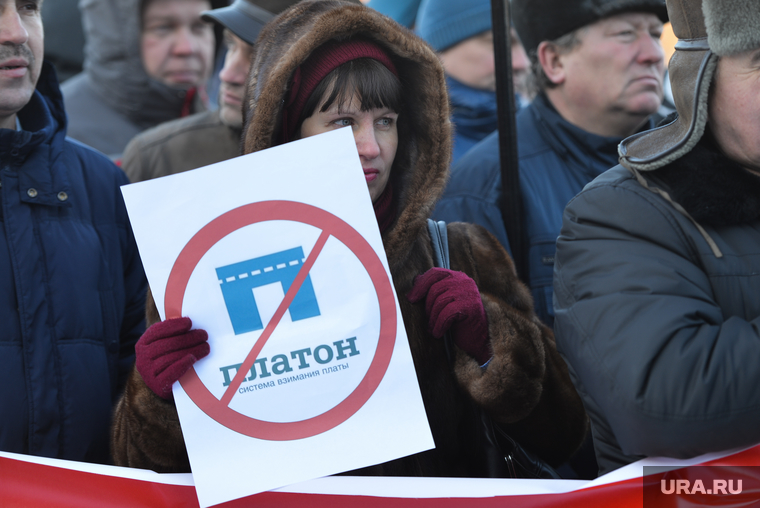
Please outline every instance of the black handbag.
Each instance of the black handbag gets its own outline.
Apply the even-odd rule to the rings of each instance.
[[[476,408],[481,423],[480,428],[486,438],[482,441],[491,449],[487,451],[487,456],[495,456],[499,458],[488,465],[489,477],[496,477],[550,479],[561,479],[560,475],[548,464],[529,451],[524,448],[496,423],[481,409]],[[433,248],[434,261],[437,267],[450,268],[446,222],[428,219],[428,228]],[[452,368],[454,363],[454,352],[453,339],[448,331],[444,338],[447,357]]]

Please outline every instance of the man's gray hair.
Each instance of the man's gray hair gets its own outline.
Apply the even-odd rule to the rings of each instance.
[[[527,81],[527,85],[531,98],[548,89],[554,88],[558,85],[554,83],[548,78],[538,58],[537,49],[531,51],[529,55],[531,65],[531,69]],[[568,54],[582,43],[581,33],[587,27],[581,27],[558,38],[547,42],[554,46],[557,52],[561,55]]]

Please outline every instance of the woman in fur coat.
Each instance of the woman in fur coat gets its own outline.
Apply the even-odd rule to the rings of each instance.
[[[460,223],[448,225],[451,270],[435,267],[426,220],[443,191],[448,174],[451,149],[451,126],[443,70],[432,48],[392,20],[364,6],[333,0],[307,0],[284,12],[264,28],[257,43],[247,91],[246,124],[243,140],[245,154],[336,128],[350,127],[354,134],[400,304],[427,415],[437,448],[357,472],[363,474],[418,476],[490,476],[477,408],[482,410],[525,447],[553,465],[563,462],[580,445],[586,429],[586,417],[550,331],[535,317],[528,289],[517,279],[511,260],[495,238],[481,227]],[[138,344],[136,366],[115,415],[113,442],[115,463],[161,471],[188,471],[189,467],[170,387],[208,349],[205,332],[192,329],[189,318],[176,318],[157,323],[157,312],[148,312],[151,326]],[[448,330],[456,347],[450,364],[443,337]]]

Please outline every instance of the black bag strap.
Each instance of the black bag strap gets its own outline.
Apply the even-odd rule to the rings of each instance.
[[[437,222],[431,219],[427,219],[428,228],[433,248],[433,255],[436,266],[448,269],[450,268],[448,244],[446,221],[439,221]]]
[[[560,477],[553,468],[526,450],[493,421],[486,413],[478,409],[479,418],[481,422],[481,430],[485,433],[485,438],[498,455],[497,461],[501,464],[489,466],[490,477],[498,477],[560,479]],[[444,221],[435,221],[428,218],[427,223],[432,247],[435,266],[450,269],[450,264],[448,244],[447,227]],[[447,331],[444,338],[444,342],[449,364],[453,370],[454,362],[454,349],[452,335]],[[507,474],[499,473],[506,466]]]
[[[433,255],[435,266],[443,268],[450,269],[450,264],[448,244],[447,227],[445,221],[438,221],[428,218],[427,223],[433,251]],[[444,341],[445,349],[449,364],[453,368],[455,356],[453,345],[453,340],[449,331],[444,334]]]

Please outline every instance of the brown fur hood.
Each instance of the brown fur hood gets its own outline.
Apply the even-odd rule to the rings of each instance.
[[[250,153],[274,146],[279,130],[283,101],[290,79],[297,67],[305,61],[314,49],[331,39],[341,39],[359,35],[378,43],[388,51],[397,69],[404,90],[405,110],[399,112],[399,145],[391,176],[396,202],[396,221],[386,232],[383,239],[391,268],[394,272],[408,257],[414,243],[445,187],[450,163],[452,127],[449,118],[449,108],[443,69],[435,52],[420,38],[394,21],[367,7],[336,0],[305,0],[280,15],[263,29],[256,44],[245,104],[246,125],[243,136],[243,153]]]
[[[450,361],[445,341],[432,335],[425,303],[411,303],[405,295],[411,290],[415,277],[434,266],[431,243],[425,222],[446,185],[451,149],[451,128],[443,70],[436,55],[427,44],[397,23],[366,7],[337,0],[306,0],[283,12],[263,29],[257,42],[245,102],[246,126],[242,140],[245,154],[272,147],[279,132],[283,101],[291,75],[318,46],[335,37],[364,36],[387,48],[401,79],[406,104],[398,114],[399,144],[391,174],[396,214],[396,220],[382,235],[422,396],[436,448],[352,473],[403,476],[485,476],[508,474],[484,436],[480,414],[484,411],[527,448],[554,464],[566,459],[583,439],[587,419],[563,361],[556,350],[553,335],[535,316],[529,290],[518,279],[507,253],[493,236],[480,226],[462,223],[447,225],[451,269],[467,274],[477,285],[488,321],[488,338],[493,355],[486,369],[456,345]],[[152,393],[135,369],[115,412],[113,438],[115,463],[164,471],[184,471],[190,469],[175,406]],[[149,323],[159,317],[149,314]]]

